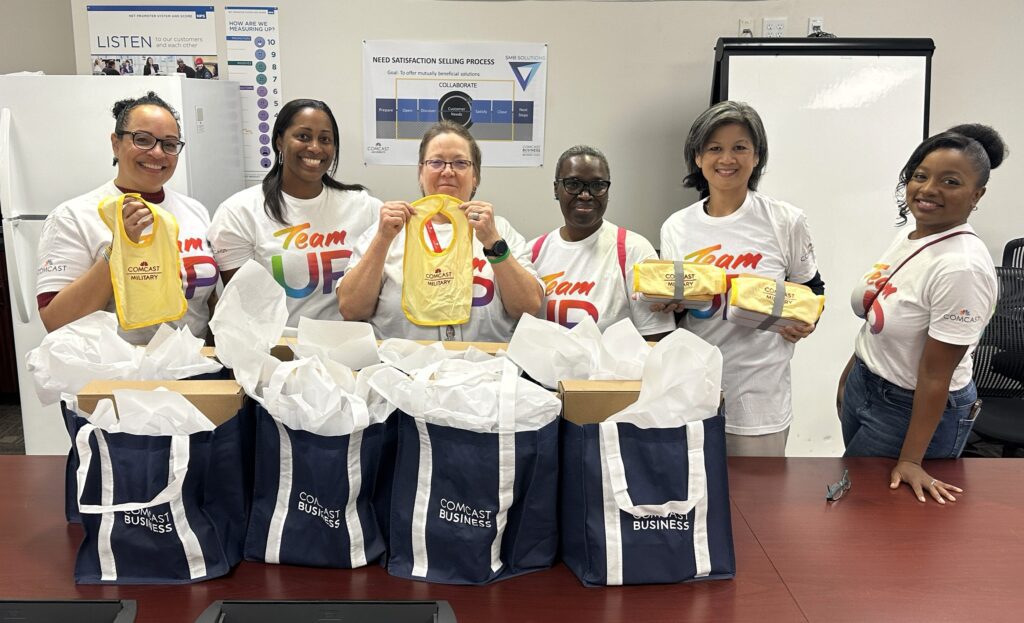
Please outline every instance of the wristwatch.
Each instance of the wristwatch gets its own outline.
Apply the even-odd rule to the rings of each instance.
[[[491,248],[484,248],[483,250],[485,258],[497,258],[509,253],[509,247],[504,239],[498,239]]]
[[[111,259],[112,245],[108,245],[104,247],[101,251],[101,255],[105,261],[109,264]]]

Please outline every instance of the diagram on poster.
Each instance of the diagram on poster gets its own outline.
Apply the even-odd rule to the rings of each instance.
[[[90,59],[93,75],[173,75],[179,72],[189,78],[218,79],[220,70],[217,49],[213,6],[165,6],[87,5],[90,42]]]
[[[282,103],[280,81],[280,37],[277,7],[226,7],[226,28],[228,79],[239,82],[240,87],[243,135],[244,171],[247,186],[261,181],[274,163],[271,143],[271,130]]]
[[[417,163],[419,141],[426,130],[439,120],[449,120],[464,126],[480,144],[484,166],[542,166],[543,158],[547,49],[546,44],[501,42],[480,43],[387,41],[364,41],[364,160],[366,164],[407,165]]]

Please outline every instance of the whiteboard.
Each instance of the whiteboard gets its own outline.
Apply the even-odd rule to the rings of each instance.
[[[772,197],[792,203],[806,212],[815,244],[819,269],[826,284],[826,309],[815,333],[797,346],[792,366],[794,418],[787,449],[788,456],[837,456],[844,450],[835,404],[838,377],[853,351],[854,338],[862,322],[853,315],[848,299],[857,279],[867,271],[895,235],[896,204],[893,195],[900,169],[922,139],[926,122],[928,61],[925,56],[735,55],[728,57],[728,99],[747,102],[760,113],[768,136],[769,158],[758,190]]]

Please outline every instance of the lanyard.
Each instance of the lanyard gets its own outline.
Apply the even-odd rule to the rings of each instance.
[[[426,230],[432,247],[435,253],[440,253],[444,250],[441,246],[439,242],[433,226],[431,221],[427,221],[425,225]]]

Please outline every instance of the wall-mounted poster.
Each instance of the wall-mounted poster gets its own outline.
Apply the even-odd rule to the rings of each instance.
[[[252,185],[261,181],[274,162],[271,144],[271,131],[282,102],[280,76],[280,36],[277,7],[251,7],[226,7],[226,28],[228,79],[239,82],[242,112],[244,165],[246,184]]]
[[[365,41],[363,65],[364,113],[364,160],[366,164],[408,165],[417,163],[419,141],[426,129],[439,120],[450,120],[465,126],[482,147],[484,166],[541,166],[543,162],[547,53],[546,44],[503,42],[451,42]]]
[[[177,6],[87,5],[92,73],[99,75],[172,75],[179,72],[189,78],[218,79],[221,67],[218,60],[213,6]]]

